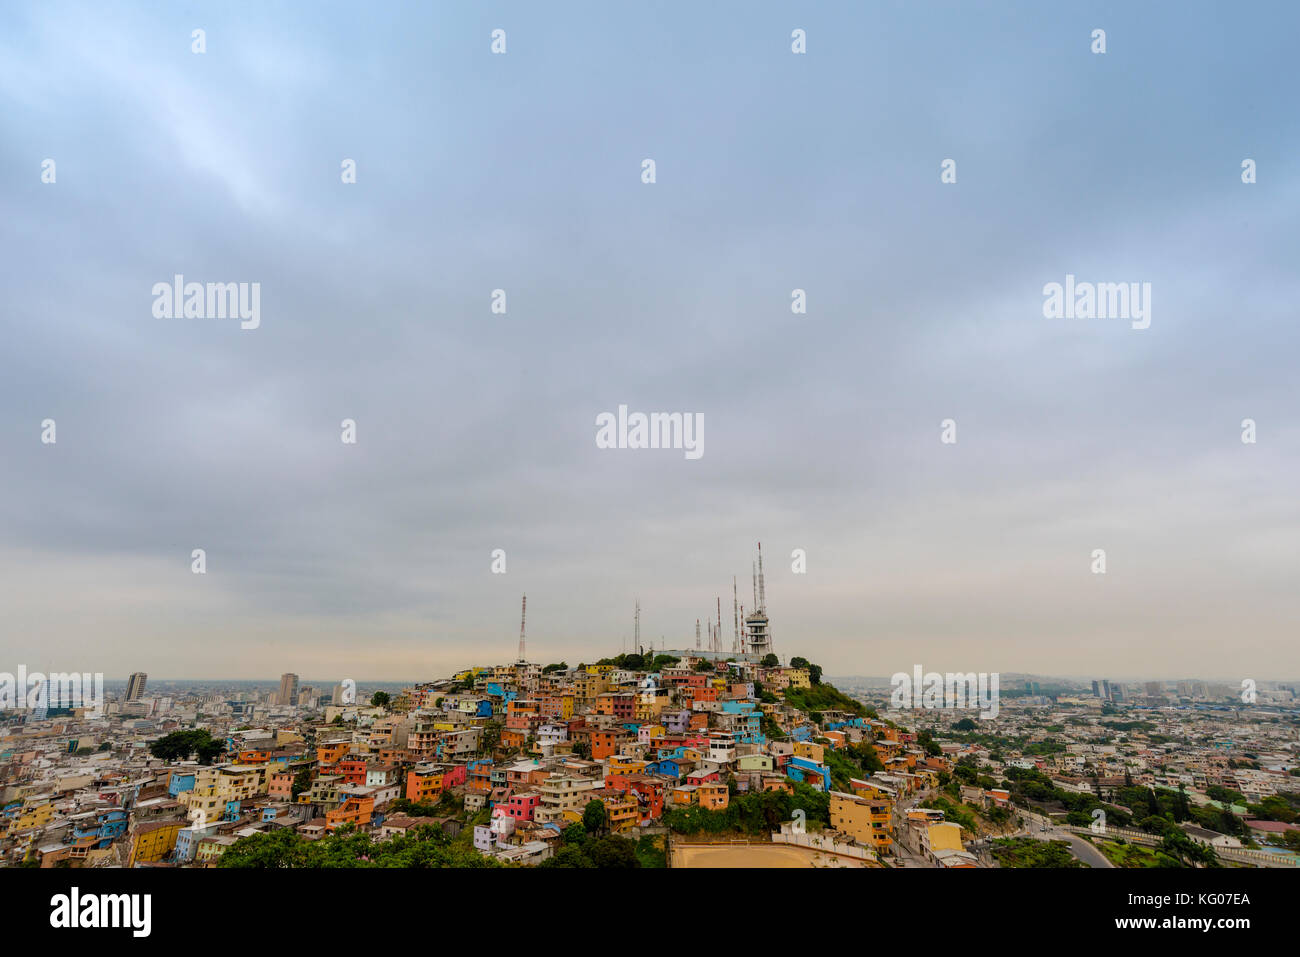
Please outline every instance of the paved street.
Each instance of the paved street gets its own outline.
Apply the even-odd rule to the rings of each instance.
[[[1026,812],[1021,812],[1022,817],[1028,822],[1028,826],[1020,834],[1042,840],[1067,840],[1073,854],[1077,859],[1094,868],[1111,868],[1115,866],[1098,849],[1081,837],[1069,831],[1048,822],[1048,831],[1041,831],[1041,826],[1045,819],[1040,816]]]

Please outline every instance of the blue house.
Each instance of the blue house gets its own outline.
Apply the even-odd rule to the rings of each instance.
[[[803,781],[824,791],[831,791],[831,782],[829,770],[824,766],[804,758],[795,756],[791,758],[785,769],[787,776],[796,781]]]
[[[646,769],[649,774],[669,777],[675,780],[680,780],[682,772],[681,763],[681,756],[667,757],[650,764]]]

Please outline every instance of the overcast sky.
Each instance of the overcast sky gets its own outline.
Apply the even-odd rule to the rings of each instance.
[[[643,640],[684,648],[721,595],[729,643],[732,575],[747,606],[756,541],[762,540],[776,651],[820,661],[829,673],[883,674],[924,668],[1097,676],[1300,678],[1299,238],[1294,4],[1208,4],[818,3],[747,3],[7,4],[0,6],[0,195],[5,332],[0,367],[0,671],[45,668],[192,677],[327,676],[414,680],[515,658],[521,593],[528,592],[529,658],[574,663],[621,650],[640,597]],[[1070,274],[1091,281],[1151,283],[1151,322],[1043,318],[1043,287]],[[179,273],[194,282],[260,282],[262,323],[154,317],[152,287]],[[705,452],[597,449],[595,417],[618,409],[702,413]],[[807,315],[791,313],[794,288],[807,290]],[[1090,52],[1092,29],[1106,29],[1107,53]],[[357,421],[357,444],[340,441],[342,419]],[[807,54],[791,53],[792,29],[806,30]],[[939,441],[945,418],[957,421],[957,444]],[[507,291],[506,315],[489,311],[495,288]],[[1257,443],[1242,444],[1242,419],[1257,421]],[[1241,183],[1244,158],[1256,160],[1258,183]],[[494,28],[506,30],[506,55],[490,52]],[[792,550],[806,550],[807,574],[791,572]],[[206,550],[207,574],[191,573],[194,548]],[[57,443],[41,443],[44,419],[56,420]],[[506,574],[490,571],[495,548],[506,550]],[[958,182],[939,182],[950,157]]]

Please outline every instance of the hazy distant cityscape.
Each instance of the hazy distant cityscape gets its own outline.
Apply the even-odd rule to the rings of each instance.
[[[38,676],[48,694],[15,700],[15,677],[0,674],[0,863],[23,867],[307,867],[311,866],[768,867],[924,868],[1300,866],[1300,703],[1294,682],[1069,680],[1029,675],[926,675],[912,698],[912,675],[831,677],[805,657],[775,655],[760,566],[755,606],[724,640],[721,619],[686,649],[636,649],[577,664],[529,661],[524,598],[515,661],[473,665],[446,677],[403,682],[307,681],[287,672],[275,682],[151,680],[146,671],[104,685],[102,701],[65,700],[67,676]]]

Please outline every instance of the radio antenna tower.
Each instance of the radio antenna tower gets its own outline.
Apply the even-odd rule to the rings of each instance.
[[[695,636],[695,650],[701,650],[701,640],[700,619],[696,619]]]
[[[635,604],[634,627],[634,653],[641,654],[640,639],[640,612],[639,599],[637,599]]]
[[[519,644],[518,651],[518,660],[521,664],[526,661],[525,632],[526,608],[526,594],[523,595],[521,610],[521,623]]]
[[[721,613],[720,596],[716,596],[717,612],[717,622],[715,630],[717,650],[720,654],[722,650],[721,627]]]
[[[733,653],[738,653],[742,650],[740,646],[739,615],[737,596],[737,587],[735,575],[733,578]]]

